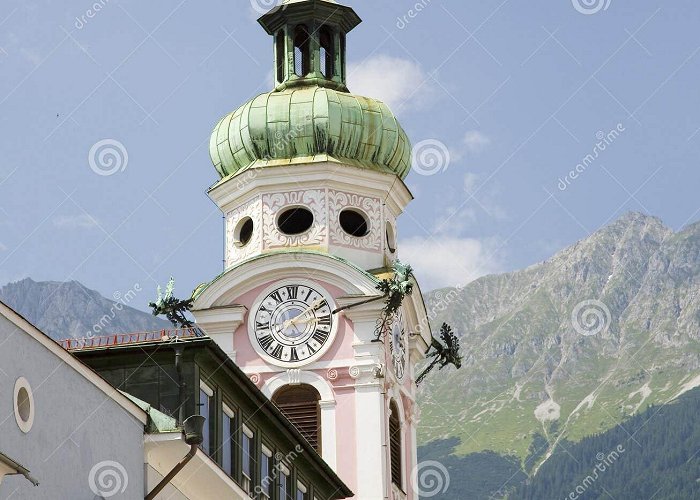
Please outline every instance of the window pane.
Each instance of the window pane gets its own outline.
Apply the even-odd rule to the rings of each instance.
[[[210,410],[211,406],[210,402],[211,398],[205,391],[200,389],[199,414],[205,417],[207,420],[204,425],[203,430],[203,442],[201,447],[204,452],[208,454],[210,453]]]
[[[297,489],[296,500],[307,500],[307,488],[302,483],[298,483],[297,485]]]
[[[232,458],[233,442],[233,419],[224,412],[222,412],[223,439],[222,448],[222,468],[228,475],[233,476],[233,462]]]
[[[274,479],[271,474],[272,466],[272,457],[267,456],[263,451],[260,456],[261,464],[261,470],[260,479],[261,495],[265,498],[270,498],[272,494],[272,487],[274,483]]]

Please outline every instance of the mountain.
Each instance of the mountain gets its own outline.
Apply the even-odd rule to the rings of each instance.
[[[418,392],[422,416],[418,440],[424,445],[420,454],[434,456],[437,449],[447,450],[444,460],[469,457],[471,453],[495,452],[504,458],[501,483],[490,495],[519,483],[518,475],[513,476],[508,465],[513,459],[520,460],[522,471],[532,476],[562,442],[574,442],[609,429],[652,404],[661,405],[700,385],[700,222],[674,233],[657,218],[631,213],[539,264],[517,272],[483,277],[460,289],[443,289],[427,294],[426,301],[434,328],[445,320],[459,332],[465,357],[462,370],[445,370],[438,376],[428,377]]]
[[[68,338],[81,338],[112,333],[123,333],[156,330],[169,327],[170,323],[128,306],[129,303],[145,304],[147,300],[145,296],[141,297],[142,289],[138,286],[124,293],[115,293],[112,301],[76,281],[64,282],[36,282],[28,278],[17,282],[10,283],[0,288],[0,300],[10,306],[43,331],[56,340]]]
[[[700,389],[695,389],[683,395],[677,402],[661,406],[653,406],[622,424],[602,434],[586,438],[579,443],[565,443],[541,468],[537,475],[508,496],[508,500],[538,500],[552,498],[570,498],[572,491],[579,500],[591,500],[601,498],[670,500],[700,498],[700,460],[697,453],[700,448],[700,426],[698,420],[700,409]]]

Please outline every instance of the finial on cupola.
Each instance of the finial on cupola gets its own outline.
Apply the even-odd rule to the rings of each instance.
[[[346,35],[362,21],[352,8],[338,4],[331,0],[286,0],[258,20],[267,33],[274,37],[275,70],[276,90],[280,91],[293,86],[314,85],[347,91],[346,80]]]

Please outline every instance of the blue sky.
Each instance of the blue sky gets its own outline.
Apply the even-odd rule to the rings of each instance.
[[[455,0],[362,2],[348,1],[365,21],[349,37],[350,90],[386,100],[398,115],[422,158],[406,181],[416,198],[400,221],[400,255],[416,266],[424,288],[462,284],[482,274],[518,269],[542,260],[632,209],[658,216],[675,229],[699,219],[700,91],[700,4],[689,0],[669,2],[606,0],[473,1]],[[133,305],[144,308],[156,286],[174,275],[179,296],[220,273],[222,264],[222,216],[204,192],[217,178],[206,151],[209,134],[219,118],[271,86],[271,41],[255,21],[257,5],[248,0],[103,0],[97,1],[5,0],[0,7],[0,152],[0,284],[29,276],[37,280],[78,280],[108,296],[138,287],[144,290]],[[107,140],[124,150],[117,164],[90,165],[89,154]],[[596,145],[603,134],[610,139],[604,150]]]

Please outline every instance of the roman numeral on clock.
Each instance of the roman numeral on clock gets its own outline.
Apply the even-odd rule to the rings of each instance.
[[[262,348],[266,350],[267,350],[274,341],[274,338],[270,335],[266,335],[266,336],[259,338],[258,341]]]
[[[256,330],[269,330],[269,323],[265,322],[260,322],[256,320]]]
[[[270,354],[273,358],[280,359],[283,351],[283,346],[279,344],[276,345],[276,346]]]
[[[316,330],[311,338],[320,344],[324,344],[328,338],[329,337],[329,333],[318,330]]]
[[[269,295],[277,304],[279,304],[283,302],[280,291],[278,290]]]
[[[299,287],[296,285],[292,285],[294,286],[288,286],[286,287],[288,298],[291,299],[296,300],[298,296]]]

